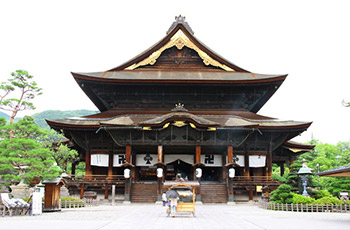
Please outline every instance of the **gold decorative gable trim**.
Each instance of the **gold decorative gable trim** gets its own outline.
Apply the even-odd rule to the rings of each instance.
[[[180,50],[185,46],[194,50],[195,50],[202,59],[204,64],[208,66],[209,65],[210,65],[221,68],[227,71],[234,71],[233,69],[217,61],[212,58],[206,53],[200,49],[194,44],[190,40],[183,32],[180,28],[171,38],[169,42],[159,49],[151,54],[151,55],[138,63],[134,63],[134,64],[124,69],[127,70],[133,70],[141,66],[144,66],[150,64],[150,65],[154,65],[159,57],[163,51],[172,47],[175,46]]]

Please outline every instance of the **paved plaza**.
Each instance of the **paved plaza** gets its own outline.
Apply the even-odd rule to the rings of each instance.
[[[221,204],[196,205],[196,217],[188,216],[167,217],[164,206],[156,204],[117,204],[114,206],[102,206],[74,209],[65,209],[61,212],[45,213],[40,216],[17,216],[0,218],[0,229],[99,229],[103,230],[112,229],[300,229],[350,229],[350,213],[308,213],[282,212],[266,210],[262,209],[255,205],[243,204],[238,204],[233,206]]]

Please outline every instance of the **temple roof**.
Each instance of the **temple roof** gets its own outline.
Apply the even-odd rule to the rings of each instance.
[[[350,177],[350,165],[345,165],[347,166],[343,166],[331,169],[323,172],[318,173],[316,174],[320,176],[337,177]]]
[[[245,127],[267,129],[281,129],[306,128],[310,126],[312,122],[288,121],[281,121],[277,119],[269,118],[261,116],[254,116],[260,119],[251,119],[236,115],[204,115],[194,114],[187,112],[172,112],[165,114],[125,114],[112,117],[107,117],[95,115],[77,118],[72,118],[53,120],[46,120],[50,126],[67,127],[79,127],[84,128],[93,127],[97,128],[103,126],[117,126],[132,127],[162,127],[165,123],[173,121],[186,121],[191,122],[198,126],[205,127],[227,127],[232,128]]]
[[[177,82],[195,80],[203,82],[222,81],[235,83],[252,83],[263,82],[280,81],[285,79],[286,75],[274,75],[258,74],[243,72],[215,72],[193,71],[159,71],[146,70],[142,71],[112,71],[102,72],[80,73],[72,73],[76,79],[83,79],[93,81],[136,81],[175,81]]]
[[[148,49],[125,63],[119,66],[109,70],[110,71],[130,70],[134,70],[141,66],[148,65],[153,65],[164,51],[172,47],[176,46],[180,51],[183,47],[187,47],[196,51],[201,58],[202,58],[204,63],[208,66],[210,65],[218,67],[218,70],[234,71],[243,72],[248,72],[225,59],[219,55],[203,44],[200,40],[195,37],[193,32],[189,25],[185,20],[185,17],[180,16],[175,18],[175,20],[167,32],[165,37]]]
[[[287,141],[282,145],[282,149],[283,148],[287,149],[294,153],[298,154],[302,154],[303,153],[308,152],[314,149],[315,145],[304,144],[292,141]]]

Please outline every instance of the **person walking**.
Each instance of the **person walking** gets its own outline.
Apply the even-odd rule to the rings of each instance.
[[[162,198],[163,206],[165,206],[167,202],[167,197],[165,191],[162,195]]]
[[[171,215],[174,219],[176,211],[176,210],[178,198],[169,198],[170,201]]]

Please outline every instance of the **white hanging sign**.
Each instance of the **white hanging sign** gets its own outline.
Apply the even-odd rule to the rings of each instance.
[[[32,215],[41,215],[42,213],[42,196],[40,192],[33,192],[32,201]]]
[[[125,154],[114,154],[113,159],[113,167],[116,167],[121,165],[125,163],[126,163],[126,158]]]
[[[136,157],[136,166],[153,166],[156,162],[157,164],[158,159],[158,155],[156,154],[137,154]]]
[[[252,167],[256,168],[259,167],[265,167],[266,165],[266,156],[264,155],[250,155],[249,158],[249,166]]]
[[[108,167],[109,155],[107,154],[91,154],[91,160],[90,162],[91,166]]]
[[[193,155],[181,154],[168,154],[164,156],[164,163],[167,164],[168,164],[177,160],[180,160],[184,162],[192,165],[194,162],[194,157]]]
[[[207,168],[208,167],[221,167],[222,165],[222,155],[208,154],[202,154],[201,157],[201,163],[205,164]]]

